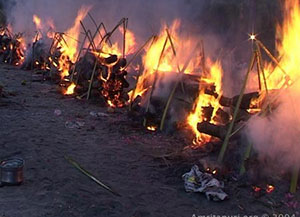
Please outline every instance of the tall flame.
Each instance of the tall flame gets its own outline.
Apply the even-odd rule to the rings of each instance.
[[[36,27],[36,29],[40,30],[41,28],[42,30],[42,24],[41,20],[37,15],[33,15],[33,21]]]
[[[277,39],[276,48],[278,55],[281,59],[280,60],[280,64],[283,69],[287,72],[292,81],[299,77],[299,66],[300,44],[299,36],[300,28],[300,6],[299,8],[300,0],[290,0],[285,2],[284,9],[284,20],[282,25],[277,25]],[[286,76],[279,67],[274,68],[271,64],[266,64],[265,69],[267,74],[268,80],[267,79],[268,88],[273,89],[278,88],[283,85],[286,80]],[[273,73],[270,75],[271,71]]]
[[[187,51],[193,51],[198,41],[179,35],[180,20],[175,20],[169,29],[173,44],[176,50],[176,54],[177,58],[175,58],[170,41],[168,40],[165,46],[164,53],[159,64],[161,53],[168,36],[166,30],[168,26],[164,25],[160,33],[154,42],[145,50],[145,54],[143,57],[143,62],[144,70],[138,81],[135,93],[133,98],[146,92],[153,80],[156,69],[160,75],[169,75],[173,74],[178,73],[178,68],[182,69],[186,63],[188,55]],[[194,56],[183,73],[192,73],[197,65],[199,60],[195,57],[198,55],[194,55]],[[158,64],[159,66],[157,70]]]
[[[69,75],[69,66],[68,61],[70,61],[74,63],[76,60],[76,55],[78,47],[80,34],[80,30],[81,26],[80,22],[84,19],[91,8],[91,6],[82,6],[79,10],[77,14],[77,16],[72,27],[66,31],[66,35],[65,39],[67,44],[62,43],[63,46],[61,51],[64,53],[60,59],[61,71],[61,77],[64,78],[64,77]]]

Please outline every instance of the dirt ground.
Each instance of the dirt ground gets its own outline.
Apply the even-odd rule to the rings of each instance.
[[[299,210],[299,206],[289,207],[285,200],[288,189],[288,182],[284,182],[271,194],[258,198],[254,197],[250,188],[239,188],[237,183],[227,182],[225,191],[229,194],[230,199],[223,202],[212,202],[207,200],[204,195],[185,192],[181,175],[189,170],[193,163],[190,159],[168,160],[155,157],[159,153],[166,153],[186,145],[186,140],[177,135],[169,135],[148,132],[142,128],[141,124],[132,122],[129,118],[125,109],[111,113],[96,103],[62,96],[57,93],[57,86],[48,82],[29,82],[31,73],[7,66],[0,66],[0,83],[9,94],[8,98],[0,98],[0,159],[16,156],[23,157],[26,163],[24,171],[25,181],[21,186],[0,188],[0,217],[31,217],[58,216],[71,217],[93,216],[156,217],[171,216],[186,217],[208,215],[254,215],[261,216],[266,213],[273,217],[272,213],[295,214]],[[64,156],[71,157],[102,181],[117,191],[122,197],[116,196],[106,191],[81,173],[65,160]],[[66,121],[79,121],[85,124],[79,129],[70,129],[65,126]],[[94,117],[90,115],[90,111],[107,113],[108,117]],[[56,109],[62,111],[61,115],[54,114]]]

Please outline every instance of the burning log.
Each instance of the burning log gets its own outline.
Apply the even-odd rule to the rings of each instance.
[[[200,133],[202,133],[216,137],[222,140],[224,140],[225,139],[228,128],[228,125],[217,125],[210,123],[206,121],[200,123],[198,123],[197,128]],[[236,134],[232,136],[231,139],[236,139],[240,135]],[[239,127],[237,124],[234,128],[234,130],[239,129]]]
[[[251,103],[254,99],[258,99],[259,97],[259,93],[257,92],[251,92],[253,93],[248,93],[243,95],[240,107],[240,109],[249,109],[251,107]],[[237,103],[239,96],[239,95],[230,98],[223,96],[222,95],[219,101],[220,104],[225,107],[235,107]]]

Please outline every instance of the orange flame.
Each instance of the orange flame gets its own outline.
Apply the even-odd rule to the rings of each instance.
[[[64,95],[70,95],[74,94],[75,87],[76,87],[75,83],[71,83],[68,87],[66,91],[65,90]]]
[[[43,29],[42,28],[42,24],[41,20],[37,15],[33,15],[33,21],[35,25],[37,30]]]
[[[70,66],[69,61],[73,62],[73,64],[76,60],[76,57],[80,33],[80,29],[81,27],[80,22],[84,19],[91,8],[91,6],[82,6],[79,10],[76,18],[72,27],[66,31],[66,37],[64,38],[66,42],[66,45],[65,43],[61,43],[62,47],[61,52],[62,50],[63,54],[59,60],[61,68],[60,69],[61,73],[61,77],[62,79],[67,76],[69,75],[69,68]]]
[[[214,117],[217,111],[221,107],[219,103],[219,97],[221,96],[222,90],[221,92],[222,82],[222,70],[221,63],[218,61],[216,62],[210,66],[210,73],[201,79],[205,81],[205,82],[214,84],[216,88],[215,92],[219,95],[216,99],[216,97],[211,95],[205,94],[205,89],[204,89],[200,87],[200,89],[198,97],[196,101],[195,106],[194,112],[193,112],[188,116],[187,121],[196,136],[195,140],[193,141],[194,145],[198,145],[203,144],[209,141],[211,137],[211,136],[201,133],[197,130],[197,126],[199,122],[207,121],[204,117],[203,111],[203,107],[211,106],[213,107],[213,111],[212,116],[213,117]],[[212,117],[209,123],[215,123],[215,122]]]
[[[162,57],[160,64],[159,64],[159,60],[166,40],[168,36],[166,30],[168,26],[164,25],[159,35],[154,42],[145,49],[145,54],[143,57],[143,62],[144,70],[142,74],[139,78],[133,98],[138,96],[145,92],[153,82],[155,72],[157,71],[160,76],[169,75],[176,75],[178,72],[178,68],[182,69],[187,61],[188,55],[187,51],[192,51],[196,47],[197,41],[190,38],[187,38],[179,34],[180,20],[175,20],[169,29],[173,44],[176,50],[176,54],[177,58],[175,58],[170,41],[169,40],[165,46],[164,54]],[[195,71],[197,65],[199,65],[199,59],[194,57],[190,62],[183,73],[192,73]],[[160,66],[157,68],[158,65]]]
[[[268,79],[267,82],[269,89],[276,89],[282,86],[286,81],[288,76],[292,81],[299,77],[299,61],[300,43],[299,39],[300,23],[300,6],[299,8],[300,0],[292,0],[290,1],[285,1],[284,14],[284,20],[282,25],[277,25],[277,29],[276,34],[277,38],[276,49],[279,57],[281,58],[280,63],[281,67],[289,74],[287,75],[284,74],[279,67],[274,68],[273,64],[266,64],[265,69]]]

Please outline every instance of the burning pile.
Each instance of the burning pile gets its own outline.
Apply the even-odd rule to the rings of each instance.
[[[222,162],[229,141],[246,126],[246,122],[253,116],[249,123],[255,126],[263,117],[271,117],[274,112],[281,108],[279,104],[284,105],[286,109],[292,102],[282,98],[281,92],[290,88],[293,97],[298,96],[299,90],[293,83],[298,80],[298,57],[297,52],[300,48],[297,35],[300,30],[300,19],[299,0],[294,3],[286,3],[286,11],[291,12],[292,16],[287,13],[285,24],[277,29],[282,35],[281,43],[277,44],[277,50],[280,55],[280,61],[275,58],[262,43],[253,35],[249,36],[253,43],[253,53],[242,89],[240,94],[231,98],[223,95],[222,86],[223,72],[220,60],[213,60],[205,56],[203,41],[189,37],[179,31],[180,21],[176,19],[171,26],[164,25],[159,34],[150,38],[139,50],[135,49],[135,35],[127,29],[128,19],[123,18],[111,31],[107,31],[106,27],[102,22],[98,25],[89,13],[90,7],[82,7],[79,11],[72,27],[64,32],[58,32],[51,20],[44,22],[36,15],[32,16],[37,30],[31,46],[27,51],[26,60],[24,64],[24,43],[21,34],[13,35],[6,29],[2,29],[0,37],[0,57],[2,61],[16,65],[22,65],[26,69],[30,69],[43,74],[43,79],[51,79],[61,86],[63,94],[73,96],[102,99],[109,107],[118,108],[128,105],[132,113],[142,116],[144,127],[151,131],[163,130],[167,127],[177,127],[183,124],[193,131],[194,135],[193,145],[198,147],[218,138],[223,141],[218,162]],[[255,66],[257,70],[255,81],[258,92],[245,93],[247,83]],[[88,15],[96,28],[94,32],[86,27],[83,22]],[[256,139],[257,131],[255,127],[250,128],[250,137],[260,145],[265,141]],[[275,64],[265,64],[262,58],[261,49],[265,52]],[[112,35],[119,33],[122,43],[122,49],[119,48],[120,43],[112,43]],[[135,78],[135,83],[132,87],[127,80],[129,76]],[[135,58],[140,55],[142,61],[132,67]],[[283,113],[290,122],[293,118]],[[135,52],[132,59],[127,61],[128,57]],[[283,123],[278,121],[277,126]],[[250,155],[247,151],[246,157]],[[247,150],[251,150],[251,146]]]
[[[127,28],[128,19],[123,18],[111,32],[107,32],[105,25],[102,23],[98,26],[92,16],[88,12],[90,7],[82,7],[79,11],[72,27],[64,33],[59,32],[55,32],[55,28],[52,22],[47,22],[47,26],[43,24],[41,19],[36,15],[32,16],[37,30],[37,33],[33,40],[32,45],[27,54],[26,60],[22,67],[26,69],[35,69],[37,73],[43,73],[43,79],[50,79],[61,85],[63,94],[68,95],[73,95],[77,94],[88,99],[92,96],[101,96],[108,105],[112,107],[121,107],[125,106],[129,98],[127,93],[124,89],[129,87],[126,77],[127,73],[125,69],[127,65],[126,56],[134,51],[135,40],[133,35]],[[123,52],[119,51],[118,43],[112,44],[110,39],[112,35],[116,30],[120,30],[120,33],[124,35],[123,40]],[[88,14],[97,28],[93,36],[91,30],[87,30],[82,21]],[[84,32],[84,40],[80,41],[80,33],[81,27]],[[81,43],[81,49],[78,48]]]
[[[6,63],[17,66],[22,64],[24,60],[24,53],[25,49],[23,41],[22,34],[20,33],[16,34],[12,34],[12,32],[9,27],[2,27],[0,30],[0,61],[4,63]]]

